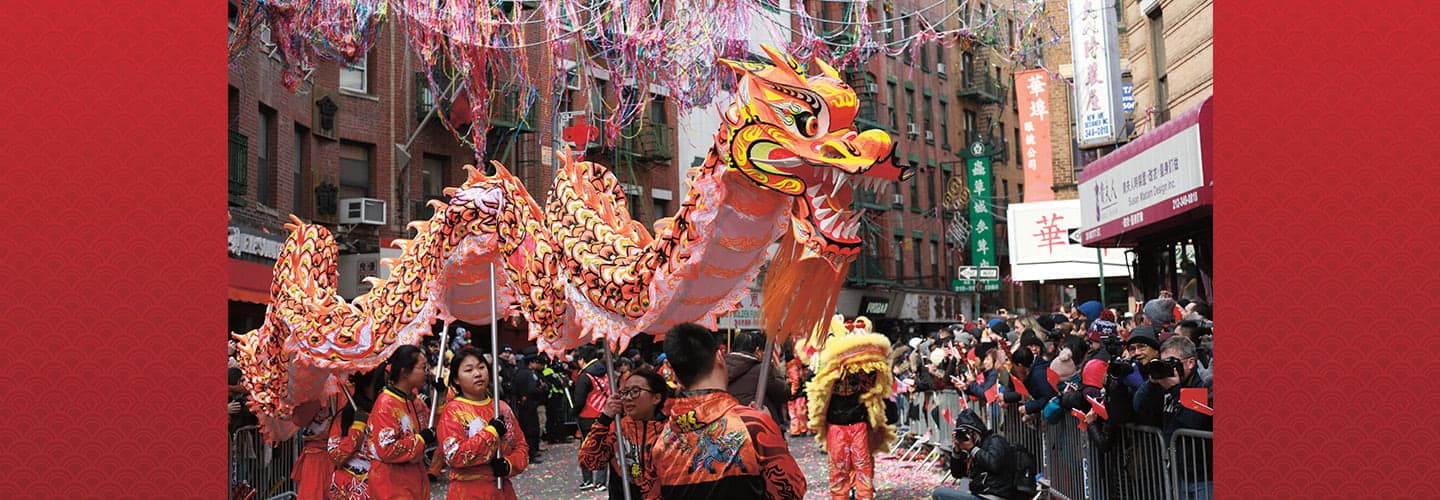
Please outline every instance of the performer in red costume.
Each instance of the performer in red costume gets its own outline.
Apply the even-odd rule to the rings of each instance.
[[[303,443],[301,452],[293,468],[291,477],[295,483],[296,498],[302,500],[325,500],[335,469],[335,465],[326,454],[330,427],[338,414],[337,408],[344,403],[344,396],[337,396],[301,405],[294,410],[298,421],[309,421],[296,434]],[[309,418],[299,418],[303,415]]]
[[[799,357],[794,354],[793,350],[787,347],[786,351],[790,358],[787,364],[787,373],[791,394],[791,398],[788,403],[788,407],[790,415],[790,425],[789,434],[793,436],[809,436],[809,421],[807,409],[807,399],[805,389],[808,377],[808,369]]]
[[[423,459],[426,446],[436,440],[434,430],[423,427],[427,422],[429,411],[427,405],[416,397],[416,390],[425,385],[428,369],[428,363],[419,348],[409,345],[402,345],[388,359],[386,372],[388,384],[378,396],[369,420],[367,446],[373,457],[368,479],[370,494],[373,498],[421,500],[430,498],[429,483]]]
[[[625,378],[617,395],[608,399],[601,414],[588,433],[579,450],[579,465],[589,470],[600,470],[609,466],[609,497],[613,500],[625,498],[624,491],[617,486],[623,483],[616,454],[617,440],[612,424],[618,417],[621,430],[627,444],[626,463],[629,469],[631,500],[641,500],[644,491],[653,490],[654,477],[646,475],[645,463],[651,458],[651,447],[659,438],[666,419],[661,410],[671,391],[663,377],[649,368],[641,368],[629,373]]]
[[[450,385],[459,395],[444,405],[437,423],[437,435],[445,462],[449,467],[448,499],[517,499],[511,478],[525,471],[528,465],[528,445],[519,428],[518,421],[508,404],[499,401],[498,410],[490,394],[493,370],[481,351],[466,345],[455,355],[450,364]],[[501,478],[501,486],[497,486],[496,477]]]
[[[366,441],[366,424],[376,396],[375,381],[378,371],[356,374],[350,376],[350,385],[354,388],[351,398],[352,403],[344,406],[338,416],[331,421],[325,450],[327,457],[333,465],[333,475],[329,483],[327,499],[336,500],[370,500],[367,478],[373,457],[364,445]]]
[[[895,437],[887,417],[886,407],[893,383],[887,360],[890,343],[884,335],[869,333],[869,320],[861,317],[847,327],[842,317],[837,315],[832,321],[832,336],[825,341],[820,353],[815,377],[808,386],[810,428],[817,431],[819,441],[826,447],[830,470],[830,492],[833,500],[847,500],[853,488],[856,500],[874,499],[874,453],[888,450]]]

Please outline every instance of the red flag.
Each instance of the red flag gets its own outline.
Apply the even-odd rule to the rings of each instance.
[[[951,412],[949,408],[946,408],[942,410],[942,416],[946,422],[950,422],[951,420]]]
[[[1184,407],[1204,414],[1208,416],[1213,416],[1213,408],[1207,404],[1208,400],[1208,389],[1204,388],[1181,388],[1181,403]]]
[[[1052,387],[1056,392],[1059,392],[1059,387],[1060,377],[1057,372],[1052,369],[1047,368],[1047,380]]]
[[[1086,398],[1089,401],[1099,418],[1108,420],[1108,412],[1103,403],[1087,395]]]
[[[1024,385],[1023,381],[1011,374],[1012,385],[1014,386],[1016,392],[1019,392],[1023,397],[1028,398],[1032,398],[1031,394],[1029,393],[1028,388]]]
[[[989,388],[985,393],[985,398],[987,403],[992,403],[999,399],[999,385],[1000,384],[996,383]]]
[[[1085,413],[1080,411],[1077,409],[1072,408],[1071,413],[1076,417],[1078,421],[1077,426],[1082,431],[1088,429],[1088,424],[1085,419]]]

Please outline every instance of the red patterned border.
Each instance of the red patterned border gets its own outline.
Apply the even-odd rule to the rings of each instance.
[[[3,204],[7,225],[0,256],[6,267],[0,305],[6,320],[0,431],[0,498],[224,498],[226,489],[225,336],[225,135],[225,2],[174,2],[76,1],[10,4],[0,18],[0,137],[3,142]]]
[[[1440,366],[1434,351],[1434,323],[1440,316],[1434,277],[1440,254],[1428,240],[1436,234],[1434,163],[1440,156],[1439,102],[1432,68],[1440,67],[1440,37],[1427,20],[1440,15],[1433,3],[1408,1],[1369,5],[1335,0],[1275,2],[1215,2],[1215,219],[1218,365],[1216,498],[1422,498],[1434,496],[1423,488],[1437,471],[1432,449],[1440,430],[1421,406],[1435,407],[1429,389]]]
[[[220,498],[225,489],[224,389],[221,374],[225,310],[223,140],[224,128],[222,3],[33,2],[0,15],[0,135],[5,141],[3,201],[10,223],[0,255],[7,266],[0,307],[13,326],[5,333],[5,397],[0,409],[0,498],[55,497]],[[1423,76],[1440,65],[1440,39],[1424,20],[1436,16],[1430,2],[1399,1],[1377,6],[1326,0],[1315,2],[1216,2],[1216,160],[1217,280],[1220,341],[1217,496],[1221,498],[1426,497],[1437,427],[1422,418],[1436,364],[1430,325],[1440,315],[1434,295],[1436,217],[1410,211],[1433,203],[1434,163],[1440,152],[1434,79]]]

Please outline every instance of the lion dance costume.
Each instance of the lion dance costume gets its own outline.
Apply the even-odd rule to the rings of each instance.
[[[824,342],[817,361],[816,375],[808,387],[810,427],[817,432],[817,438],[826,448],[829,460],[831,498],[848,499],[852,487],[858,500],[874,498],[874,453],[887,451],[895,438],[893,429],[886,422],[885,401],[890,395],[893,383],[887,360],[890,349],[890,342],[884,335],[870,333],[869,319],[862,317],[851,323],[844,322],[838,314],[832,321],[830,337]]]

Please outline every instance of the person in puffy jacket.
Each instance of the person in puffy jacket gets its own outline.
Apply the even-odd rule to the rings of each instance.
[[[1014,453],[1010,444],[1004,437],[989,430],[978,415],[968,409],[961,412],[955,422],[954,449],[950,464],[951,475],[957,478],[969,477],[970,493],[947,487],[936,488],[931,497],[936,500],[969,500],[974,499],[1007,500],[1017,496],[1015,484],[1016,475]]]

